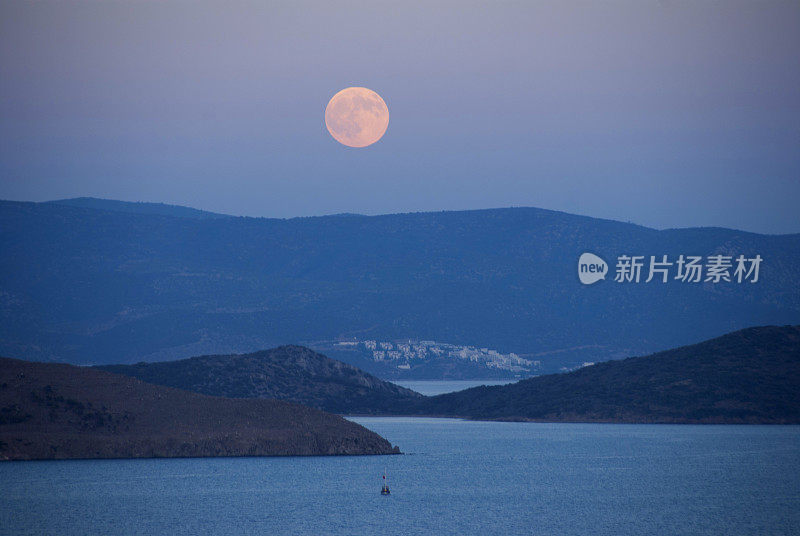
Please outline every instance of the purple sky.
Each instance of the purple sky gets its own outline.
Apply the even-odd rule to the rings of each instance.
[[[0,2],[0,199],[39,200],[84,196],[173,203],[233,214],[282,217],[346,212],[377,213],[512,206],[534,206],[639,223],[657,228],[716,225],[769,233],[800,232],[800,2],[647,2],[347,2],[17,2]],[[366,85],[384,97],[392,116],[382,141],[365,149],[350,149],[337,144],[325,130],[323,115],[328,99],[341,88]]]

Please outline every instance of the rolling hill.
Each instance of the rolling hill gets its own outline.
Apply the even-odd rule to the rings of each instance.
[[[386,440],[364,428],[340,417],[295,404],[273,400],[220,398],[144,383],[136,379],[90,368],[62,364],[38,363],[0,357],[0,459],[132,458],[151,457],[390,454],[397,452]]]
[[[421,395],[370,375],[354,367],[332,359],[306,348],[295,346],[285,346],[249,354],[204,356],[175,361],[126,365],[112,365],[99,367],[110,372],[135,377],[145,382],[188,390],[204,394],[232,398],[273,398],[297,403],[335,413],[366,414],[390,412],[411,400],[419,399]]]
[[[424,399],[410,412],[431,415],[458,416],[479,419],[520,420],[559,422],[684,423],[800,423],[800,326],[768,326],[741,330],[707,341],[646,356],[596,364],[569,373],[541,376],[502,386],[480,387]]]

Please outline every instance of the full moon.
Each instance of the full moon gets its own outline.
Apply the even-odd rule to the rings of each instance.
[[[352,147],[366,147],[378,141],[384,134],[388,126],[389,118],[389,112],[386,103],[376,92],[364,87],[349,87],[338,92],[330,100],[325,111],[325,124],[332,137],[342,144]]]

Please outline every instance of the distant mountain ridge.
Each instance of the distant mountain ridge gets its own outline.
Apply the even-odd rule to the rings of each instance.
[[[402,404],[422,396],[412,391],[379,379],[356,368],[299,346],[284,346],[249,354],[204,356],[175,361],[129,365],[112,365],[100,367],[104,370],[137,378],[145,382],[188,390],[208,395],[232,398],[271,398],[289,401],[330,412],[359,414],[393,411]]]
[[[0,459],[43,459],[303,455],[393,454],[399,451],[378,435],[341,417],[295,404],[274,400],[240,399],[236,400],[209,396],[145,383],[132,378],[95,369],[62,364],[28,362],[0,357]]]
[[[646,356],[600,363],[568,373],[535,377],[508,385],[476,388],[419,400],[411,413],[488,419],[562,422],[693,423],[748,423],[773,424],[800,423],[800,326],[766,326],[745,329],[707,341]]]
[[[660,231],[624,223],[531,208],[348,217],[332,216],[283,220],[262,218],[194,218],[122,212],[61,205],[0,201],[0,352],[21,358],[91,364],[159,361],[200,355],[242,353],[291,343],[314,346],[315,341],[358,340],[433,340],[518,354],[522,359],[541,360],[542,372],[685,345],[752,325],[800,323],[800,235],[769,236],[724,229],[684,229]],[[619,255],[761,255],[764,259],[758,284],[615,283],[607,279],[587,288],[577,280],[577,258],[588,250],[611,262]]]
[[[184,206],[147,202],[132,202],[86,197],[73,198],[56,200],[44,202],[51,204],[117,212],[150,215],[158,215],[198,219],[228,218],[233,216],[200,210]]]

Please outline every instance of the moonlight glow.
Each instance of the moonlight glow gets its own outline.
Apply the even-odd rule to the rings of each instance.
[[[361,87],[350,87],[340,91],[333,96],[326,107],[325,116],[326,127],[332,136],[342,144],[352,147],[366,147],[378,141],[384,134],[388,126],[389,118],[388,107],[382,98],[375,92],[369,89]]]

